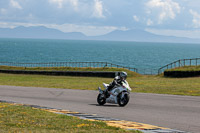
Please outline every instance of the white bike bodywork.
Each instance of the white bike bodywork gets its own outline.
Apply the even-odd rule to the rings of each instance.
[[[109,92],[110,96],[107,98],[106,99],[104,93],[106,90],[109,84],[103,83],[103,84],[105,88],[104,92],[103,90],[102,91],[100,87],[98,88],[100,93],[97,99],[98,103],[101,105],[106,104],[104,103],[108,103],[119,104],[120,106],[124,106],[128,103],[129,99],[129,96],[131,89],[127,81],[123,82],[122,87],[121,85],[117,85]],[[105,101],[100,102],[98,101],[99,99],[103,100],[103,97]],[[124,99],[124,103],[122,102]]]

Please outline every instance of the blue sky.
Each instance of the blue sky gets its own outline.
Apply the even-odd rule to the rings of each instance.
[[[64,32],[81,32],[89,36],[92,36],[105,34],[114,30],[124,30],[141,29],[152,32],[158,34],[165,35],[184,36],[182,37],[200,38],[200,7],[199,9],[200,1],[198,0],[0,0],[0,28],[13,28],[17,26],[46,26],[46,27],[58,29]]]

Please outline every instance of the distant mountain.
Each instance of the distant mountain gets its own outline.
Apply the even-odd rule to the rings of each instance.
[[[86,36],[84,34],[77,32],[65,33],[58,30],[54,29],[47,28],[43,26],[39,26],[27,27],[20,26],[13,29],[5,28],[0,28],[0,38],[36,38],[59,39],[85,39]]]
[[[56,39],[62,39],[81,40],[101,40],[120,41],[129,41],[148,42],[169,42],[188,43],[200,43],[200,39],[195,39],[180,37],[170,36],[166,36],[158,35],[142,30],[137,30],[139,29],[124,31],[116,30],[104,35],[98,36],[91,36],[89,37],[79,32],[73,32],[65,33],[58,30],[54,29],[47,28],[43,26],[39,26],[27,27],[20,26],[13,29],[5,28],[0,28],[0,38],[33,38]]]
[[[154,38],[156,35],[150,33],[142,30],[132,30],[124,31],[116,30],[114,31],[113,31],[105,35],[99,36],[95,38],[99,39],[98,38],[102,39],[102,38],[106,40],[116,40],[116,39],[120,41],[125,41],[123,40],[132,41],[141,41],[145,39],[146,40],[147,38],[145,37],[148,37],[150,39]]]
[[[100,36],[96,37],[95,38],[95,39],[102,40],[109,40],[126,41],[130,41],[147,42],[171,42],[188,43],[200,43],[200,39],[194,39],[182,37],[168,36],[157,35],[152,33],[142,30],[134,29],[136,30],[132,30],[124,31],[116,30],[105,35]]]

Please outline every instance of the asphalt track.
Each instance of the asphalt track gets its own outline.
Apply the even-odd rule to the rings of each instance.
[[[200,97],[186,96],[167,95],[157,94],[132,93],[130,101],[128,105],[124,107],[120,107],[117,105],[111,104],[107,104],[104,106],[98,106],[96,99],[99,91],[79,90],[62,89],[50,88],[46,88],[24,87],[4,86],[0,86],[0,100],[13,101],[19,103],[37,105],[56,108],[65,109],[78,112],[90,114],[97,114],[101,116],[114,118],[124,120],[143,123],[164,127],[185,131],[193,133],[200,133]]]

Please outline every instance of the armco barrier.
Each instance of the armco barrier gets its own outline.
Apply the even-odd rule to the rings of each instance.
[[[44,75],[48,75],[63,76],[76,76],[91,77],[101,77],[114,78],[116,73],[117,72],[106,72],[90,71],[85,72],[87,71],[35,71],[19,70],[0,70],[0,73],[4,73],[17,74],[29,74]]]
[[[180,78],[183,77],[181,78],[188,77],[195,77],[200,76],[200,71],[165,71],[164,74],[164,76],[169,77],[175,77]]]

